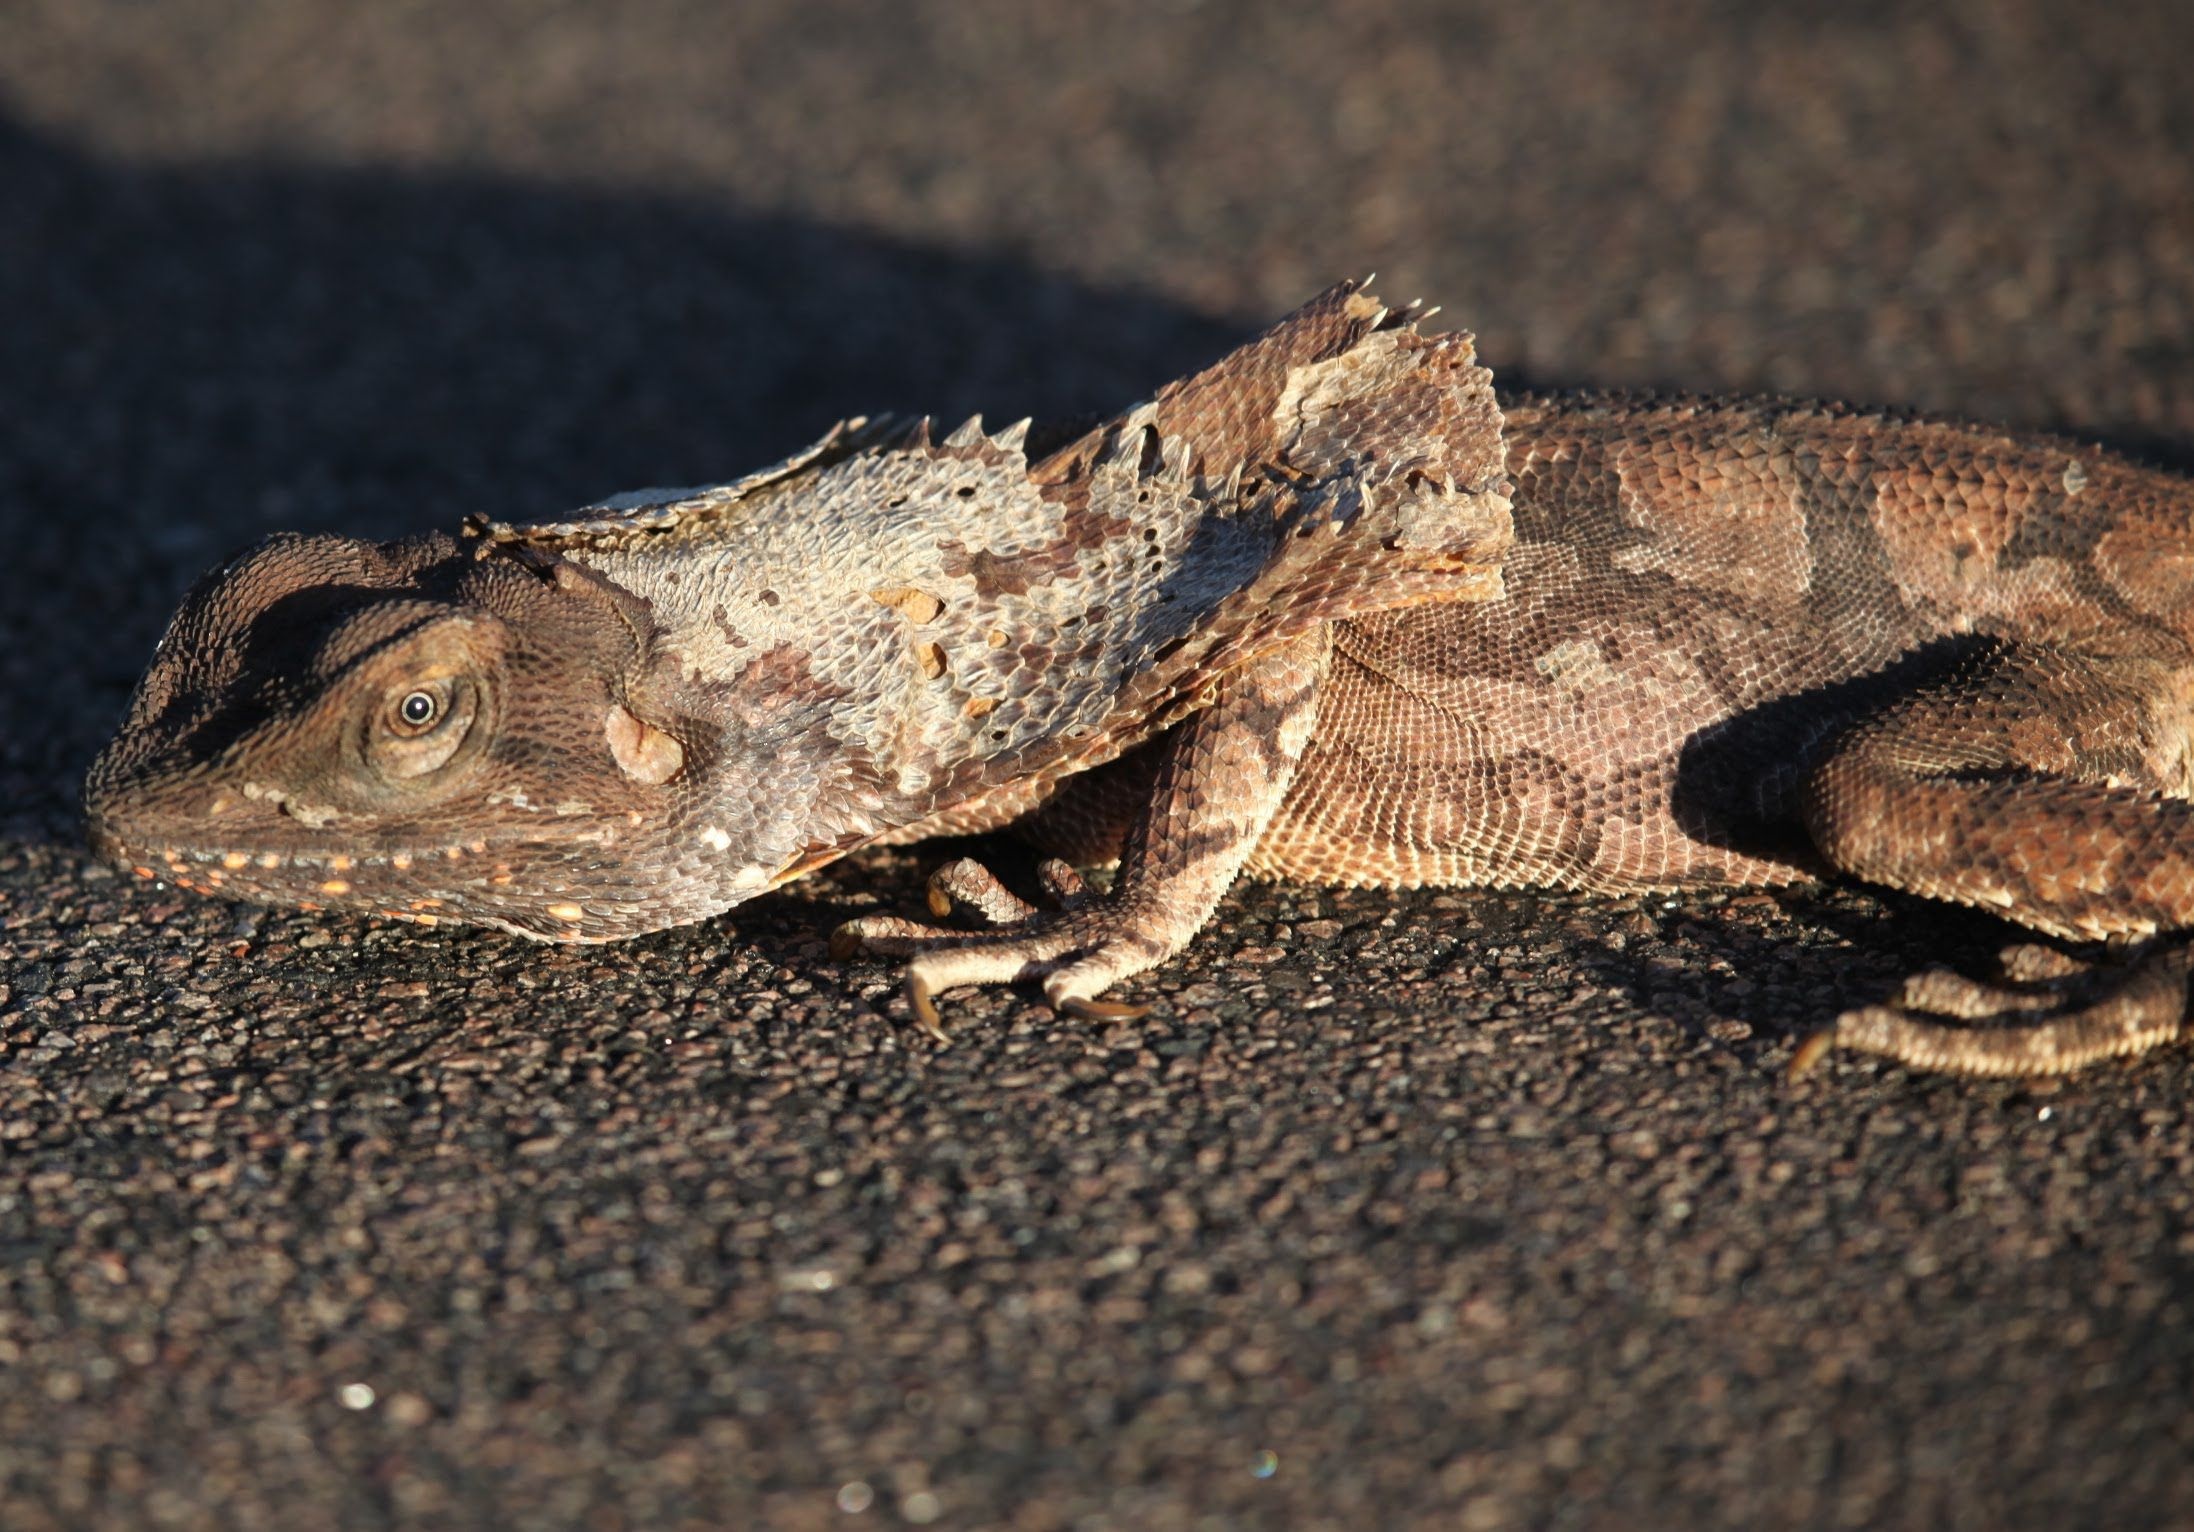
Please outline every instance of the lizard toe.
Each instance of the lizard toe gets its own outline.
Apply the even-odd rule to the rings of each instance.
[[[1019,931],[980,933],[944,933],[903,923],[921,935],[908,937],[896,927],[871,941],[864,926],[864,943],[879,951],[906,942],[915,955],[907,970],[909,1003],[923,1029],[942,1036],[933,997],[956,988],[1042,980],[1047,1001],[1061,1014],[1088,1020],[1121,1020],[1146,1015],[1148,1007],[1098,998],[1112,983],[1164,961],[1168,948],[1127,928],[1101,903],[1060,915],[1033,915]]]
[[[2023,942],[2006,946],[1999,951],[1996,961],[1999,973],[2007,982],[2028,984],[2067,979],[2088,971],[2090,966],[2056,946],[2039,942]]]
[[[938,867],[927,881],[927,902],[931,914],[942,919],[961,912],[993,927],[1022,923],[1038,913],[1037,907],[1013,894],[986,866],[972,858],[960,858]]]
[[[1045,858],[1037,869],[1040,882],[1047,897],[1062,911],[1071,911],[1085,904],[1091,898],[1091,892],[1082,876],[1071,864],[1060,858]]]
[[[1016,895],[986,866],[972,858],[960,858],[936,868],[927,882],[927,901],[931,914],[941,919],[957,914],[974,918],[988,927],[1003,928],[1030,924],[1044,911]],[[1066,912],[1079,908],[1091,895],[1079,872],[1061,858],[1046,858],[1036,870],[1044,896],[1057,911]]]
[[[934,933],[950,941],[929,941],[920,947],[906,971],[908,1000],[918,1023],[934,1036],[944,1037],[933,997],[958,988],[1016,983],[1045,976],[1076,947],[1076,935],[1055,925],[1047,929],[1003,936],[997,934]]]
[[[1910,976],[1904,982],[1894,1003],[1898,1010],[1964,1020],[1984,1020],[2012,1014],[2046,1011],[2062,1004],[2062,996],[2048,988],[2026,988],[1980,982],[1946,968],[1934,967]]]
[[[1058,917],[1016,896],[987,867],[970,857],[940,865],[927,881],[927,904],[939,921],[959,914],[979,922],[983,929],[973,931],[886,915],[858,916],[839,925],[830,936],[830,955],[840,961],[862,954],[905,956],[978,942],[987,937],[1014,938],[1043,931]],[[1087,903],[1091,895],[1079,874],[1063,860],[1049,859],[1037,869],[1046,895],[1059,906],[1058,915],[1068,914]]]
[[[1100,994],[1118,980],[1142,971],[1163,960],[1164,953],[1136,940],[1130,933],[1106,941],[1071,962],[1055,969],[1043,980],[1046,999],[1056,1012],[1091,1021],[1134,1019],[1148,1013],[1149,1006],[1099,1000]]]
[[[909,956],[946,944],[964,942],[970,937],[966,931],[929,925],[895,916],[878,915],[857,917],[844,922],[833,931],[829,939],[829,953],[834,960],[843,961],[862,955]]]

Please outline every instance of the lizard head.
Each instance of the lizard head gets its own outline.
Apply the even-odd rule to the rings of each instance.
[[[691,917],[662,905],[678,893],[649,837],[674,832],[696,732],[646,703],[651,625],[645,604],[569,563],[534,564],[437,535],[384,545],[336,537],[277,536],[213,572],[186,598],[137,689],[122,729],[92,767],[84,794],[94,849],[120,867],[202,892],[278,904],[355,907],[420,921],[465,920],[550,939],[610,939]],[[645,887],[622,869],[642,863],[655,870]]]

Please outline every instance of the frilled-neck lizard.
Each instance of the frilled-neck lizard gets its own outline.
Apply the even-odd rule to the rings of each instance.
[[[836,948],[904,955],[913,1012],[934,1028],[939,991],[1034,978],[1064,1013],[1132,1015],[1102,992],[1182,950],[1238,874],[1391,887],[1431,884],[1624,891],[1782,884],[1831,872],[1986,909],[2047,936],[2121,948],[2094,965],[2016,948],[1999,983],[1924,973],[1891,1004],[1851,1011],[1799,1050],[1802,1065],[1833,1042],[1970,1073],[2055,1072],[2178,1037],[2185,1022],[2194,883],[2194,484],[2088,446],[1932,420],[1778,401],[1592,396],[1498,400],[1470,341],[1344,283],[1224,359],[1098,427],[1073,435],[849,421],[779,465],[713,488],[628,494],[562,521],[375,542],[280,535],[213,571],[184,602],[86,789],[94,845],[138,874],[238,898],[486,924],[538,939],[601,942],[705,918],[865,845],[1009,827],[1074,863],[1119,862],[1110,891],[1089,894],[1065,861],[1045,864],[1057,909],[1028,906],[972,862],[940,871],[931,904],[988,918],[981,932],[872,916],[842,927]]]

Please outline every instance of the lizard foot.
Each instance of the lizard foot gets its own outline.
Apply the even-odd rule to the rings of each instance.
[[[1021,927],[1039,919],[1045,911],[1013,894],[992,872],[972,858],[961,858],[938,867],[927,880],[926,895],[931,914],[942,920],[957,913],[993,930]],[[845,960],[863,952],[905,956],[968,941],[969,931],[890,916],[863,916],[845,922],[833,932],[829,945],[834,959]],[[1086,902],[1090,894],[1080,874],[1062,859],[1050,858],[1041,863],[1037,872],[1044,892],[1056,910],[1071,910]]]
[[[2062,1074],[2104,1059],[2137,1055],[2187,1035],[2189,975],[2194,973],[2194,946],[2178,943],[2137,956],[2126,968],[2082,967],[2050,949],[2030,945],[2006,949],[1998,961],[2005,982],[1981,982],[1938,968],[1909,977],[1893,1002],[1850,1010],[1800,1045],[1789,1067],[1793,1077],[1807,1072],[1836,1046],[1880,1054],[1914,1067],[1963,1074],[2007,1077]]]
[[[906,971],[907,996],[918,1025],[941,1042],[947,1038],[933,996],[953,988],[1041,979],[1047,1000],[1058,1013],[1088,1020],[1134,1019],[1147,1013],[1148,1007],[1098,999],[1104,988],[1163,959],[1170,949],[1138,934],[1115,904],[1093,898],[1079,874],[1063,860],[1048,859],[1038,867],[1039,880],[1057,909],[1045,910],[1019,899],[974,859],[961,859],[939,868],[928,882],[928,904],[940,919],[961,912],[991,928],[972,932],[889,916],[863,916],[840,925],[831,938],[831,955],[842,960],[863,952],[912,957]]]

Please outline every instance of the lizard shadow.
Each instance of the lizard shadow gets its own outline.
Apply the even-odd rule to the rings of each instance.
[[[1457,888],[1335,890],[1247,879],[1230,894],[1224,915],[1154,974],[1126,983],[1117,998],[1150,999],[1202,982],[1224,992],[1237,980],[1227,953],[1242,946],[1291,948],[1281,929],[1300,920],[1305,905],[1339,904],[1347,924],[1397,928],[1304,947],[1258,965],[1259,979],[1280,995],[1332,983],[1348,1009],[1370,1004],[1371,992],[1355,980],[1368,939],[1385,962],[1439,973],[1474,970],[1503,948],[1530,951],[1528,988],[1547,994],[1580,985],[1603,990],[1756,1068],[1780,1063],[1791,1046],[1850,1007],[1885,999],[1908,974],[1938,963],[1981,976],[2003,946],[2034,937],[1988,914],[1831,876],[1776,889],[1626,896]],[[822,938],[845,919],[872,912],[932,919],[923,909],[926,874],[956,857],[972,857],[1041,909],[1036,851],[1005,834],[928,840],[914,846],[872,849],[727,916],[742,938],[806,951],[793,965],[823,974]],[[889,1010],[901,960],[874,956],[832,961],[834,985],[882,985],[872,1003]],[[1180,1024],[1163,1000],[1149,1025],[1155,1037]],[[1025,1004],[1042,1005],[1040,987],[1026,982],[1011,988]],[[945,917],[939,925],[977,932],[982,923]]]
[[[1787,1061],[1790,1048],[1849,1008],[1886,999],[1908,975],[1936,964],[1981,977],[2004,945],[2033,938],[1987,914],[1840,879],[1766,889],[1607,895],[1520,890],[1347,891],[1352,922],[1385,904],[1378,943],[1393,947],[1391,961],[1416,966],[1474,997],[1520,1004],[1536,1025],[1573,1026],[1595,1038],[1608,1019],[1591,995],[1617,996],[1619,1013],[1657,1018],[1704,1051],[1728,1054],[1745,1069],[1774,1068]],[[1497,982],[1480,978],[1491,967],[1502,971]]]
[[[73,840],[77,780],[112,725],[184,588],[218,558],[275,530],[338,531],[381,538],[457,524],[468,511],[524,519],[646,484],[709,482],[782,455],[844,415],[868,412],[1065,416],[1110,408],[1226,348],[1245,328],[1140,293],[1104,290],[999,256],[940,250],[683,195],[573,187],[501,175],[232,161],[178,166],[118,164],[76,151],[0,114],[0,184],[15,237],[0,242],[0,511],[10,554],[0,565],[0,799],[17,839]]]
[[[1648,915],[1644,938],[1581,940],[1571,959],[1578,968],[1641,1008],[1674,1021],[1687,1034],[1730,1049],[1750,1065],[1780,1063],[1790,1047],[1828,1024],[1844,1010],[1889,999],[1908,975],[1939,965],[1976,977],[1986,976],[2002,947],[2038,938],[1989,914],[1838,878],[1817,883],[1688,899]]]

